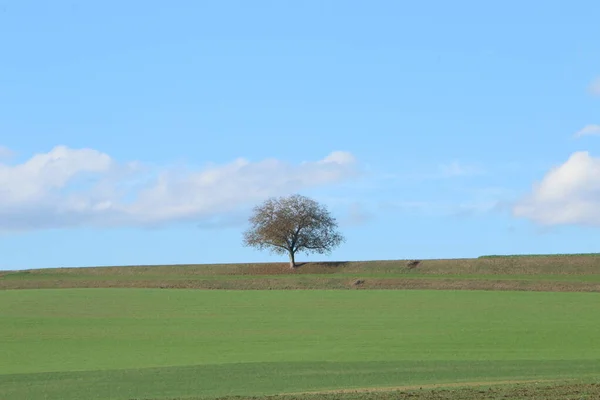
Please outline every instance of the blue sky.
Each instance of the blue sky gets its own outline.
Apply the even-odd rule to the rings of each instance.
[[[136,264],[278,261],[282,258],[242,247],[241,239],[250,207],[268,197],[299,192],[325,203],[337,218],[348,241],[329,256],[300,257],[304,260],[348,260],[467,257],[489,254],[588,252],[600,251],[600,37],[598,1],[361,1],[102,1],[0,1],[0,269]]]

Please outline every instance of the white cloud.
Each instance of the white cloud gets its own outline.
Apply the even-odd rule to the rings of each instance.
[[[593,157],[587,152],[576,152],[563,164],[550,170],[539,183],[534,184],[532,192],[513,206],[513,216],[525,218],[546,226],[572,224],[596,226],[600,226],[600,158]]]
[[[24,163],[16,165],[0,164],[0,230],[4,231],[87,226],[150,226],[179,221],[195,221],[201,225],[207,221],[213,221],[270,196],[287,194],[309,188],[338,183],[357,175],[356,159],[348,152],[334,152],[322,160],[293,165],[274,159],[252,162],[242,158],[225,165],[216,165],[199,170],[163,169],[155,173],[138,163],[119,164],[108,155],[92,149],[72,149],[59,145],[47,153],[36,155]]]
[[[600,77],[598,77],[595,79],[590,83],[589,90],[592,95],[596,95],[600,96]]]
[[[591,125],[587,125],[583,128],[577,132],[575,133],[574,137],[578,138],[580,137],[587,136],[600,135],[600,125],[594,124],[589,124]]]
[[[318,163],[321,164],[334,163],[341,164],[351,164],[357,161],[351,153],[343,151],[334,151]]]

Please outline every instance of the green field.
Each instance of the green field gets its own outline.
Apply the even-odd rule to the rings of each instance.
[[[0,399],[166,399],[312,392],[342,389],[406,387],[435,384],[469,384],[534,380],[563,380],[594,381],[600,374],[600,296],[596,293],[416,290],[259,290],[247,291],[164,289],[89,289],[0,290]]]

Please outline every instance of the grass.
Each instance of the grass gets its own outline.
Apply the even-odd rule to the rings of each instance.
[[[600,286],[600,254],[560,255],[483,256],[476,259],[424,260],[415,268],[409,268],[407,261],[308,263],[291,272],[285,263],[67,268],[0,272],[0,399],[154,399],[257,398],[280,394],[277,400],[498,399],[600,399],[600,385],[594,384],[600,371],[599,298]]]
[[[595,257],[600,256],[600,253],[558,253],[556,254],[525,254],[503,255],[489,255],[481,256],[478,258],[520,258],[541,257],[545,258],[552,257],[567,257],[571,258],[575,256],[588,256]]]
[[[600,302],[596,293],[573,293],[394,290],[362,291],[213,291],[133,289],[53,290],[0,291],[0,399],[121,399],[142,398],[171,399],[188,397],[253,396],[372,387],[400,387],[416,385],[533,380],[595,379],[600,372]]]
[[[551,379],[564,380],[575,377],[572,382],[582,382],[577,374],[591,380],[598,378],[586,373],[596,367],[592,362],[581,363],[571,362],[551,363],[533,362],[511,363],[494,361],[490,363],[461,362],[333,363],[264,363],[156,368],[150,369],[53,373],[30,375],[8,376],[0,378],[1,395],[6,399],[80,399],[93,400],[116,399],[154,399],[158,400],[219,398],[232,396],[259,397],[274,396],[279,393],[297,393],[290,398],[306,398],[333,397],[326,394],[339,391],[334,398],[350,397],[353,390],[360,392],[362,398],[368,391],[357,388],[371,387],[377,393],[392,392],[399,389],[422,395],[430,394],[437,388],[449,388],[514,385],[518,383],[535,381],[548,385],[546,381],[539,378],[545,374]],[[407,383],[399,386],[388,383],[399,381]],[[490,375],[507,377],[487,379]],[[320,389],[325,392],[319,395],[315,394]],[[530,385],[530,390],[537,389],[534,385]],[[455,395],[452,399],[464,399]],[[575,368],[563,373],[569,367]]]
[[[165,288],[241,290],[248,289],[354,289],[356,279],[365,281],[359,288],[370,289],[432,289],[503,290],[600,292],[600,254],[542,256],[486,256],[475,259],[424,260],[415,268],[409,268],[404,260],[389,261],[308,263],[292,272],[284,263],[200,265],[149,266],[41,269],[0,273],[0,289],[83,288]]]

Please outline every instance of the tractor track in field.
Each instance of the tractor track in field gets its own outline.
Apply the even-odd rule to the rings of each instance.
[[[494,386],[502,386],[522,384],[540,384],[538,383],[546,384],[556,381],[550,380],[505,380],[503,381],[486,381],[464,382],[429,384],[396,386],[388,387],[372,387],[348,389],[338,389],[319,391],[310,391],[285,394],[293,396],[311,394],[333,394],[356,393],[390,392],[441,389],[472,388]]]

